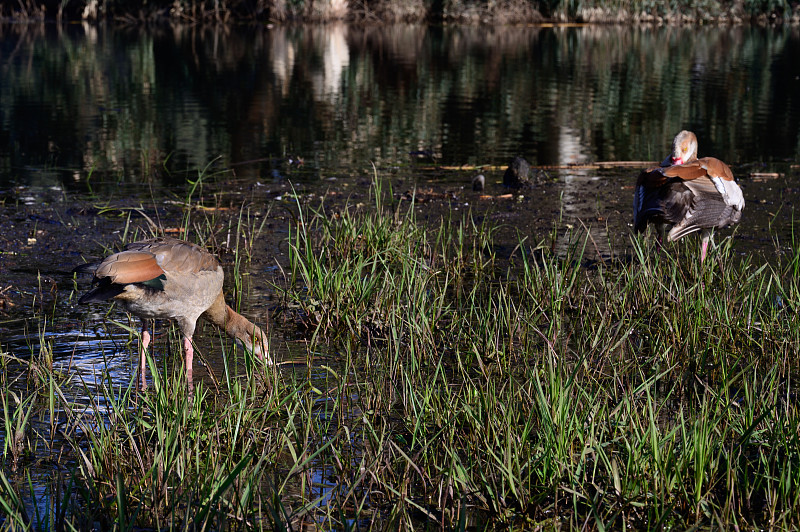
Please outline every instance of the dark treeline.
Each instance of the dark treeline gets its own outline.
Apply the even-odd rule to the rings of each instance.
[[[102,21],[109,20],[132,23],[174,20],[188,22],[218,22],[251,21],[260,22],[345,20],[371,22],[421,21],[488,22],[497,23],[549,21],[574,22],[607,22],[690,23],[716,22],[729,23],[800,23],[800,0],[472,0],[19,0],[0,5],[0,19],[22,20],[41,19]]]

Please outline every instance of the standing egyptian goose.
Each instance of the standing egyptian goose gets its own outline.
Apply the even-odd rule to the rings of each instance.
[[[697,158],[697,139],[694,133],[683,130],[674,138],[671,153],[659,166],[643,170],[637,179],[634,201],[634,228],[636,232],[643,231],[649,222],[672,227],[667,236],[668,241],[674,241],[692,232],[701,231],[701,264],[705,258],[712,229],[725,227],[738,222],[745,204],[741,189],[736,182],[729,166],[714,157]]]
[[[148,319],[174,319],[181,330],[185,357],[187,384],[192,388],[193,336],[198,318],[202,316],[208,321],[223,328],[228,335],[242,342],[246,348],[262,359],[269,361],[266,351],[266,337],[262,330],[226,304],[222,290],[224,275],[223,270],[216,258],[204,249],[192,243],[172,238],[156,238],[128,244],[123,251],[109,256],[100,262],[81,265],[73,270],[79,273],[94,273],[93,288],[78,300],[82,304],[112,300],[144,321],[140,349],[140,373],[142,390],[146,388],[145,351],[152,339],[146,325]]]

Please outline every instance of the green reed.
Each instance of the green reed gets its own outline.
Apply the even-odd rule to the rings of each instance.
[[[800,327],[796,245],[767,264],[735,256],[735,240],[723,240],[700,266],[695,241],[659,248],[650,239],[632,239],[630,257],[586,267],[589,238],[572,231],[560,256],[544,244],[566,235],[523,236],[510,257],[499,257],[491,243],[498,228],[467,215],[448,216],[428,229],[414,216],[414,207],[375,184],[372,206],[309,206],[297,201],[285,279],[274,280],[282,297],[281,318],[308,327],[304,345],[309,365],[269,367],[218,339],[213,344],[225,362],[216,389],[200,383],[188,394],[181,365],[149,359],[153,388],[141,395],[132,383],[76,383],[69,369],[54,370],[48,348],[32,349],[28,381],[13,379],[8,358],[0,368],[3,388],[32,399],[18,402],[9,394],[0,433],[3,437],[18,426],[60,426],[55,435],[26,428],[29,445],[17,462],[23,472],[44,442],[75,489],[59,503],[61,521],[77,526],[97,522],[108,528],[299,528],[309,523],[324,528],[345,528],[355,520],[382,528],[439,526],[458,529],[509,526],[589,528],[797,527],[800,504],[800,417],[796,403]],[[29,522],[20,475],[4,469],[0,489],[12,522]],[[228,225],[247,236],[260,225],[236,221]],[[180,350],[177,335],[168,342]]]
[[[188,395],[183,372],[158,367],[151,357],[147,358],[152,374],[152,389],[143,395],[137,391],[135,379],[121,386],[104,379],[88,389],[88,383],[59,383],[51,368],[37,363],[37,374],[55,384],[54,398],[43,397],[46,386],[38,386],[17,409],[7,408],[3,426],[37,443],[48,442],[54,462],[69,471],[75,490],[65,491],[65,486],[54,480],[51,490],[63,499],[61,507],[72,511],[56,511],[32,520],[31,508],[23,503],[24,485],[4,474],[0,479],[3,507],[10,517],[3,524],[12,527],[23,523],[27,526],[60,520],[77,527],[98,522],[103,528],[129,529],[144,525],[162,528],[183,528],[188,524],[202,528],[216,529],[222,526],[245,528],[272,518],[273,500],[264,491],[266,464],[274,465],[277,436],[273,431],[275,419],[280,417],[281,405],[270,399],[277,397],[256,384],[271,379],[265,367],[251,367],[250,378],[244,380],[234,368],[240,355],[229,350],[232,374],[225,373],[225,396],[212,394],[201,383]],[[63,428],[55,438],[29,430],[17,419],[48,418],[47,402],[54,399],[59,407],[56,418]],[[30,457],[42,451],[28,451],[22,456],[13,456],[24,471],[32,465]],[[22,439],[13,435],[3,438],[9,445],[20,446]],[[83,404],[67,397],[77,394],[89,400]]]
[[[796,427],[793,351],[798,347],[796,276],[790,275],[794,259],[765,266],[735,258],[728,239],[700,266],[693,245],[661,251],[645,240],[633,241],[633,261],[602,264],[594,271],[582,267],[587,239],[576,238],[561,258],[538,246],[529,250],[521,243],[520,261],[503,271],[492,253],[487,264],[480,234],[468,223],[444,220],[445,230],[424,231],[409,210],[400,216],[376,199],[376,209],[363,213],[347,208],[333,217],[323,209],[304,214],[303,225],[321,230],[295,233],[285,307],[314,320],[317,339],[358,336],[367,362],[353,371],[364,373],[358,396],[371,416],[367,429],[378,442],[403,442],[378,475],[393,487],[384,496],[400,505],[393,516],[402,521],[420,509],[417,501],[438,494],[438,501],[422,508],[434,520],[447,501],[464,501],[487,519],[534,518],[546,523],[548,513],[568,510],[575,525],[589,519],[602,526],[653,524],[680,526],[717,522],[789,525],[797,503],[797,438],[781,441],[787,427]],[[368,277],[369,291],[359,290]],[[368,320],[376,326],[358,328]]]

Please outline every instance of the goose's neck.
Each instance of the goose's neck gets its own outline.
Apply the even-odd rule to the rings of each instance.
[[[235,311],[225,303],[223,294],[221,292],[212,306],[204,312],[204,317],[210,322],[224,329],[228,335],[242,342],[246,348],[258,356],[263,358],[266,354],[266,336],[259,327],[240,314]]]

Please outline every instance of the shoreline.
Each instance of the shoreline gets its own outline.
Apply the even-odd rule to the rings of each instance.
[[[546,14],[540,9],[544,3],[509,0],[491,7],[455,4],[443,10],[419,0],[406,3],[376,2],[372,10],[364,3],[357,8],[349,6],[342,0],[307,0],[291,7],[283,0],[256,0],[256,7],[246,0],[221,1],[215,9],[194,4],[187,8],[186,1],[156,2],[145,8],[124,10],[99,4],[98,0],[87,0],[82,5],[74,4],[66,11],[62,4],[51,6],[47,0],[37,5],[31,1],[7,8],[0,6],[0,23],[113,23],[126,25],[149,24],[220,24],[225,25],[248,24],[324,24],[341,22],[350,24],[385,25],[400,23],[424,24],[565,26],[570,25],[611,25],[628,24],[666,26],[718,25],[723,26],[800,26],[800,2],[794,5],[786,4],[783,11],[749,12],[739,3],[705,11],[686,5],[666,12],[664,4],[639,9],[633,0],[628,7],[613,10],[596,4],[577,7],[559,7],[560,1]]]

